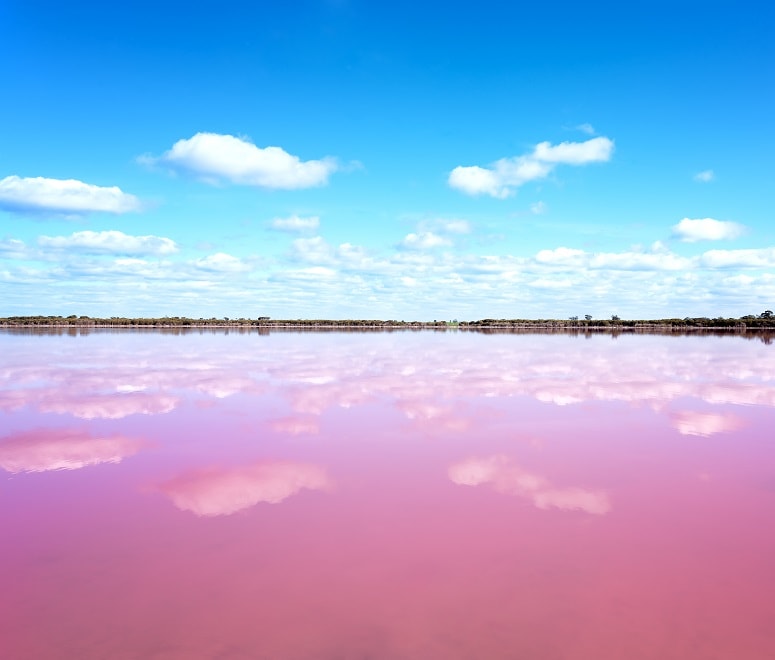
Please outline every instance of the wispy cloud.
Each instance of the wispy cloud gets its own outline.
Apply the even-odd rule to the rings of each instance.
[[[303,233],[316,231],[319,227],[320,221],[318,216],[311,216],[303,217],[296,215],[285,217],[276,217],[270,223],[270,228],[279,231],[291,233]]]
[[[744,233],[746,228],[742,225],[734,222],[726,221],[721,221],[711,218],[694,219],[684,218],[672,228],[674,236],[685,242],[693,242],[715,240],[731,240],[739,237]]]
[[[698,182],[706,183],[715,180],[715,175],[713,169],[709,169],[699,172],[694,175],[693,179]]]
[[[400,247],[407,249],[418,250],[422,250],[443,247],[448,247],[453,244],[448,238],[432,232],[426,231],[427,232],[412,233],[408,234],[400,243]]]
[[[583,142],[565,142],[555,145],[548,142],[539,143],[530,154],[498,160],[488,167],[472,166],[459,166],[453,169],[448,178],[448,182],[451,187],[470,195],[479,195],[483,194],[502,199],[512,195],[515,189],[528,182],[545,178],[560,164],[579,166],[584,164],[609,161],[614,151],[614,142],[606,137],[597,137]]]
[[[111,230],[98,232],[92,231],[84,231],[76,232],[68,236],[39,236],[38,243],[41,247],[84,252],[95,254],[152,255],[169,255],[179,252],[177,244],[171,239],[152,235],[136,236],[128,235],[120,231]]]
[[[238,257],[224,253],[217,253],[197,260],[192,264],[198,269],[207,271],[231,273],[244,272],[252,269],[250,266]]]
[[[436,220],[421,223],[422,230],[435,231],[440,233],[457,234],[467,234],[471,232],[471,223],[466,220],[460,219],[437,218]]]
[[[103,187],[72,179],[63,180],[40,177],[32,177],[24,178],[13,175],[0,180],[0,209],[17,212],[65,214],[78,215],[95,212],[118,214],[141,210],[140,200],[133,195],[124,192],[118,187]]]
[[[212,183],[226,181],[237,184],[273,189],[298,189],[321,186],[327,183],[330,175],[339,168],[335,158],[328,157],[318,160],[303,161],[297,156],[290,154],[278,146],[259,147],[244,138],[223,134],[200,132],[190,138],[177,141],[172,148],[159,157],[142,156],[137,159],[142,163],[166,165],[174,170],[186,172]]]

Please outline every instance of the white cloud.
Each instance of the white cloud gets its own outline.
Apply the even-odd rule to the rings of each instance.
[[[470,195],[486,194],[498,198],[506,198],[510,193],[509,189],[500,181],[499,175],[490,170],[476,166],[458,166],[453,169],[448,178],[448,185]]]
[[[120,231],[113,230],[100,232],[90,231],[84,231],[76,232],[69,236],[60,236],[56,237],[42,236],[38,237],[38,244],[42,247],[79,251],[98,254],[151,255],[167,255],[177,253],[179,248],[176,243],[168,238],[150,235],[140,236],[133,236],[125,234]]]
[[[542,250],[537,253],[535,258],[538,263],[550,265],[570,265],[577,266],[582,264],[584,259],[588,254],[581,250],[563,247],[559,247],[551,250]]]
[[[424,234],[429,233],[441,236],[460,235],[470,234],[473,229],[471,223],[467,220],[459,218],[429,217],[420,220],[417,224],[415,230],[417,234]]]
[[[594,135],[596,131],[593,126],[589,123],[583,123],[575,127],[579,130],[589,135]]]
[[[710,170],[705,170],[698,173],[694,175],[693,180],[700,182],[709,182],[715,179],[715,175],[712,169],[708,169]]]
[[[300,238],[293,241],[293,248],[294,258],[305,262],[324,263],[328,263],[332,261],[334,257],[334,248],[329,244],[320,236],[316,236],[309,238]]]
[[[416,249],[420,250],[441,247],[447,247],[452,245],[451,240],[432,232],[421,232],[417,233],[410,233],[401,241],[400,246],[407,249]]]
[[[605,162],[609,160],[613,152],[614,142],[605,137],[597,137],[583,142],[564,142],[557,145],[552,145],[547,141],[538,144],[535,149],[532,158],[539,161],[551,163],[558,163],[574,165],[580,165],[595,162]]]
[[[729,240],[737,238],[743,234],[745,230],[744,226],[734,222],[716,220],[712,218],[695,219],[685,218],[673,227],[673,234],[685,242],[694,242],[706,240]]]
[[[471,226],[468,221],[460,219],[445,219],[437,219],[435,223],[438,231],[456,234],[467,234],[471,232]]]
[[[175,169],[189,172],[209,181],[227,180],[233,183],[275,189],[299,189],[325,185],[330,175],[338,169],[335,159],[329,157],[319,160],[304,161],[276,146],[261,148],[243,138],[213,133],[197,133],[192,138],[178,140],[171,149],[158,158],[140,157],[141,162],[165,164]]]
[[[0,180],[0,209],[25,212],[44,212],[76,215],[93,212],[104,212],[118,214],[140,210],[141,206],[137,197],[124,192],[118,187],[103,187],[86,183],[72,179],[65,180],[36,177],[23,178],[12,174]]]
[[[538,143],[531,154],[498,160],[488,168],[477,166],[459,166],[453,169],[447,180],[450,186],[470,195],[486,194],[496,198],[505,198],[512,194],[516,188],[530,181],[542,179],[548,176],[558,164],[564,164],[577,166],[595,162],[604,162],[610,160],[614,147],[613,140],[601,136],[582,142],[564,142],[554,146],[548,142]]]
[[[562,289],[571,287],[575,284],[571,280],[565,279],[555,279],[539,278],[528,283],[529,286],[540,289]]]
[[[728,268],[732,267],[753,268],[768,268],[775,267],[775,248],[763,248],[759,249],[721,250],[713,250],[707,251],[701,256],[700,261],[703,266],[709,268]]]
[[[313,232],[319,228],[320,221],[318,216],[312,216],[302,217],[297,215],[293,215],[285,218],[279,217],[275,218],[270,222],[270,227],[275,230],[294,233]]]
[[[27,245],[21,240],[9,238],[10,239],[0,239],[0,253],[3,257],[13,259],[23,259],[28,257]]]
[[[530,209],[533,214],[537,215],[541,215],[545,213],[547,209],[547,205],[542,201],[538,201],[538,202],[531,204]]]
[[[243,272],[251,268],[240,259],[231,255],[224,253],[216,253],[197,260],[193,263],[198,269],[217,272]]]
[[[677,271],[692,268],[693,260],[671,253],[659,252],[655,253],[639,252],[622,252],[620,253],[598,253],[593,255],[589,263],[591,268],[599,269],[622,270],[669,270]]]
[[[121,312],[115,305],[132,305],[140,315],[163,316],[173,308],[185,309],[190,316],[240,316],[246,300],[261,297],[263,313],[276,317],[315,318],[324,307],[332,318],[371,318],[379,308],[384,318],[426,319],[453,317],[464,319],[529,317],[560,318],[588,313],[603,319],[615,313],[624,318],[663,318],[671,316],[734,316],[760,312],[775,295],[775,247],[747,250],[713,250],[691,256],[674,253],[662,243],[620,251],[596,252],[566,246],[523,255],[471,253],[468,249],[453,252],[447,245],[457,246],[460,234],[445,232],[439,219],[421,220],[405,245],[400,240],[381,250],[348,243],[332,244],[320,236],[294,237],[289,251],[272,259],[210,252],[194,256],[176,255],[128,254],[123,255],[30,245],[9,237],[0,243],[0,283],[25,283],[26,287],[4,286],[3,299],[8,314],[35,313],[35,300],[44,299],[56,284],[59,305],[51,313],[87,313],[99,317]],[[675,241],[673,247],[689,246]]]
[[[535,257],[535,262],[542,265],[570,269],[578,269],[587,268],[601,270],[630,270],[634,271],[643,270],[680,270],[693,268],[695,262],[691,259],[667,251],[662,244],[655,243],[653,252],[630,251],[610,253],[589,253],[582,250],[560,247],[550,250],[540,250]]]

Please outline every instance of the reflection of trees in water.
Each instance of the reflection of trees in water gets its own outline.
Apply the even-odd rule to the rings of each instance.
[[[562,335],[591,337],[598,335],[609,335],[615,338],[624,334],[650,335],[680,337],[697,336],[738,337],[750,340],[758,340],[769,346],[775,337],[775,329],[738,326],[720,327],[688,326],[630,325],[618,325],[575,327],[560,324],[543,326],[537,324],[519,325],[501,324],[485,325],[459,323],[451,326],[432,324],[379,325],[347,325],[347,321],[324,324],[300,322],[286,325],[278,324],[261,326],[239,325],[179,326],[116,326],[0,325],[0,332],[11,335],[48,336],[86,336],[97,333],[108,334],[128,332],[169,335],[227,335],[234,333],[242,335],[251,334],[266,336],[272,333],[296,334],[319,333],[383,333],[431,331],[436,332],[452,332],[463,331],[489,335],[500,334],[523,335]]]

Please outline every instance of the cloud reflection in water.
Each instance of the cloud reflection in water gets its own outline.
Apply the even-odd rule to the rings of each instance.
[[[251,341],[248,349],[212,339],[197,344],[195,353],[184,337],[177,343],[158,345],[127,335],[129,349],[109,346],[77,363],[33,350],[17,355],[4,368],[4,379],[0,386],[0,410],[11,412],[28,405],[42,412],[69,414],[81,419],[118,419],[137,414],[154,415],[173,411],[186,396],[199,395],[217,400],[240,394],[258,397],[270,392],[281,397],[292,415],[301,415],[312,433],[311,419],[333,409],[357,408],[388,399],[415,426],[465,429],[472,422],[457,402],[507,397],[526,397],[556,406],[571,406],[585,402],[617,402],[646,405],[657,411],[688,397],[713,405],[761,405],[775,408],[775,353],[763,345],[733,339],[699,341],[693,338],[677,342],[669,338],[631,337],[614,342],[599,336],[579,347],[579,340],[555,336],[487,337],[461,334],[453,337],[406,335],[374,343],[372,336],[353,335],[345,342],[319,340],[318,350],[311,351],[308,344],[280,334],[268,345]],[[293,424],[278,421],[276,431],[294,433]],[[691,428],[693,422],[676,422],[678,430]]]
[[[119,463],[125,458],[135,454],[148,444],[143,441],[122,436],[94,437],[82,430],[62,429],[40,429],[13,434],[0,440],[0,468],[12,473],[41,472],[55,470],[73,470],[103,463]]]
[[[510,458],[502,455],[494,455],[482,458],[470,458],[451,466],[448,471],[449,478],[455,484],[469,486],[487,485],[502,494],[520,496],[530,499],[537,508],[544,509],[555,508],[565,510],[577,510],[596,515],[602,515],[610,512],[611,506],[607,493],[600,491],[593,491],[575,487],[567,488],[556,488],[543,477],[526,471],[513,462]]]
[[[324,469],[314,464],[280,461],[272,461],[231,468],[214,467],[189,472],[173,478],[158,487],[180,510],[192,512],[199,516],[214,516],[229,515],[263,502],[277,504],[304,489],[315,490],[327,490],[332,484]]]
[[[743,420],[733,414],[708,413],[693,411],[681,411],[672,415],[672,424],[681,435],[708,436],[720,433],[738,430],[744,425]]]

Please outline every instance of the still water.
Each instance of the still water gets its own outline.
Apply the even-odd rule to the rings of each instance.
[[[775,346],[739,337],[595,336],[446,333],[196,333],[104,332],[80,336],[0,333],[0,658],[20,659],[207,659],[516,658],[529,660],[772,659],[775,649]]]

